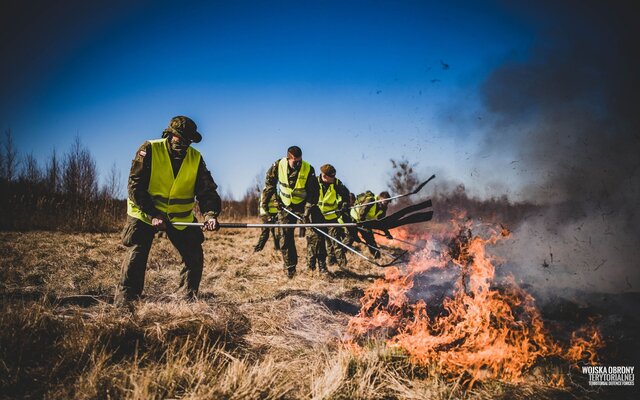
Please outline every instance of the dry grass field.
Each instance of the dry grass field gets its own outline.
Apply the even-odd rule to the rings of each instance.
[[[564,385],[556,387],[542,383],[548,371],[540,367],[527,372],[524,380],[516,384],[487,379],[470,387],[460,379],[452,379],[429,368],[414,365],[404,353],[373,339],[357,350],[344,341],[350,319],[358,313],[362,294],[374,281],[383,277],[384,270],[349,255],[348,270],[330,266],[331,277],[323,277],[306,269],[304,258],[304,239],[296,238],[301,257],[296,278],[289,280],[282,269],[280,256],[269,242],[261,254],[252,252],[259,231],[246,229],[208,233],[205,243],[205,267],[199,301],[187,304],[171,296],[179,281],[180,258],[166,237],[155,239],[147,270],[144,298],[132,311],[111,306],[113,293],[127,249],[120,243],[118,234],[76,234],[52,232],[0,232],[0,327],[0,398],[27,398],[148,399],[159,398],[204,399],[270,399],[293,398],[320,399],[583,398],[600,397],[569,377]]]

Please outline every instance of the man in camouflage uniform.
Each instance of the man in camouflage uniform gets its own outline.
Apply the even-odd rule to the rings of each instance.
[[[341,215],[348,208],[349,194],[349,190],[340,180],[336,178],[336,170],[331,164],[326,164],[321,167],[321,173],[318,178],[319,190],[319,196],[318,205],[320,210],[323,215],[323,222],[338,222]],[[344,247],[314,230],[313,230],[307,238],[307,250],[308,266],[313,270],[317,262],[319,271],[322,273],[328,273],[326,262],[327,254],[327,247],[332,245],[336,260],[340,267],[346,267],[347,262]],[[334,227],[321,228],[324,232],[341,241],[344,239],[344,228]]]
[[[357,196],[354,206],[351,210],[350,215],[354,222],[361,222],[384,218],[386,214],[389,202],[390,194],[386,191],[381,192],[377,197],[371,191],[367,191]],[[370,253],[377,259],[380,258],[380,252],[372,247],[378,247],[372,230],[363,228],[351,228],[351,238],[359,243],[360,241],[357,236],[358,232],[369,248]],[[386,238],[393,239],[388,230],[384,230]],[[384,200],[380,202],[363,206],[357,206],[379,200]]]
[[[284,210],[286,209],[300,216],[304,215],[305,221],[316,222],[322,219],[317,205],[318,199],[318,183],[314,168],[308,163],[302,160],[302,150],[297,146],[290,146],[285,157],[275,161],[267,172],[266,176],[261,205],[264,211],[268,212],[268,199],[274,195],[279,210],[277,218],[279,223],[288,224],[296,223],[297,219]],[[279,228],[276,232],[286,271],[290,279],[295,275],[298,257],[295,244],[293,228]]]
[[[258,205],[258,210],[261,221],[265,224],[273,224],[277,219],[278,208],[275,199],[276,195],[273,195],[268,202],[268,210],[265,211],[262,207],[262,201],[263,195],[261,193]],[[275,233],[275,228],[262,228],[257,244],[254,247],[254,252],[258,252],[262,251],[271,234],[273,238],[275,251],[280,249]]]
[[[171,120],[168,128],[163,131],[162,139],[147,141],[140,146],[132,162],[128,184],[128,219],[122,235],[123,244],[132,248],[122,266],[121,279],[116,292],[115,301],[116,305],[123,305],[139,298],[142,294],[147,261],[155,233],[160,230],[165,230],[169,239],[181,255],[184,265],[180,275],[179,293],[186,299],[196,299],[203,269],[203,253],[202,244],[205,236],[200,228],[191,226],[187,227],[173,226],[172,222],[195,222],[192,210],[196,198],[205,221],[204,230],[219,230],[217,218],[221,210],[221,199],[216,190],[217,186],[198,151],[190,147],[191,142],[198,143],[202,138],[195,123],[187,117],[179,116]]]

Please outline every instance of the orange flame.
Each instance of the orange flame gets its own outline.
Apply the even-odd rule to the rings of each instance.
[[[572,333],[570,347],[564,356],[575,364],[585,359],[589,364],[594,365],[598,364],[597,350],[604,347],[604,342],[600,333],[596,327],[592,325],[580,327],[577,331]]]
[[[597,328],[591,327],[574,333],[569,350],[565,350],[551,338],[544,326],[543,320],[532,296],[519,287],[513,278],[509,278],[497,288],[493,288],[495,273],[494,261],[486,252],[487,246],[495,243],[510,234],[506,228],[492,229],[487,240],[470,234],[471,220],[457,225],[459,234],[448,234],[450,245],[446,254],[433,255],[427,250],[412,258],[404,272],[394,267],[387,270],[384,279],[379,279],[364,292],[360,313],[349,321],[348,332],[349,346],[356,346],[359,339],[383,334],[389,345],[404,350],[414,364],[435,367],[446,376],[467,378],[471,386],[476,381],[490,378],[513,382],[522,381],[524,373],[543,357],[557,356],[574,363],[584,360],[595,364],[598,350],[603,344]],[[443,300],[438,312],[430,311],[424,300],[409,302],[409,295],[417,277],[427,272],[449,270],[459,268],[460,278],[455,282],[453,294]],[[563,385],[564,376],[553,376],[550,384]]]

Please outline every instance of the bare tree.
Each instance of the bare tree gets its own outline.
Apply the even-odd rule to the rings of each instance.
[[[111,167],[105,183],[102,189],[101,193],[103,197],[111,199],[119,199],[122,193],[121,182],[122,182],[120,173],[114,160]]]
[[[61,182],[60,183],[61,178],[60,163],[57,157],[55,149],[53,149],[52,153],[47,166],[45,174],[46,186],[50,193],[55,193],[60,190]]]
[[[392,174],[388,185],[393,195],[408,193],[414,190],[418,186],[419,182],[418,177],[414,169],[418,163],[411,163],[404,158],[400,160],[389,159],[392,164]]]
[[[5,137],[3,143],[2,150],[2,164],[0,169],[1,177],[9,181],[13,180],[16,176],[16,172],[18,167],[18,153],[13,141],[13,137],[11,129],[7,129],[5,132]]]
[[[80,151],[81,149],[79,139],[77,136],[76,140],[69,151],[66,155],[63,163],[62,180],[63,192],[72,196],[79,196],[80,167],[79,166]]]
[[[97,171],[95,162],[89,151],[82,144],[79,136],[76,136],[70,151],[66,154],[63,167],[62,180],[63,188],[66,193],[74,197],[85,199],[93,198],[98,194],[97,177]]]
[[[85,148],[82,149],[79,167],[80,165],[80,193],[83,198],[94,198],[98,192],[98,174],[96,164],[90,152]]]
[[[24,158],[23,167],[20,175],[20,179],[34,185],[42,180],[42,173],[39,167],[36,159],[32,153],[28,153]]]
[[[264,172],[262,172],[257,174],[254,178],[253,184],[246,189],[245,193],[240,201],[244,208],[246,216],[254,216],[258,214],[259,200],[261,192],[263,181]]]

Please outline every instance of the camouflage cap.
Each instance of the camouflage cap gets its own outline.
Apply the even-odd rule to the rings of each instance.
[[[323,174],[330,177],[334,177],[336,174],[336,169],[330,164],[324,164],[326,165],[322,165],[320,169]]]
[[[177,116],[172,118],[167,129],[171,133],[181,137],[185,139],[195,143],[199,143],[202,139],[201,134],[197,130],[197,126],[193,120],[187,117],[183,116]]]

